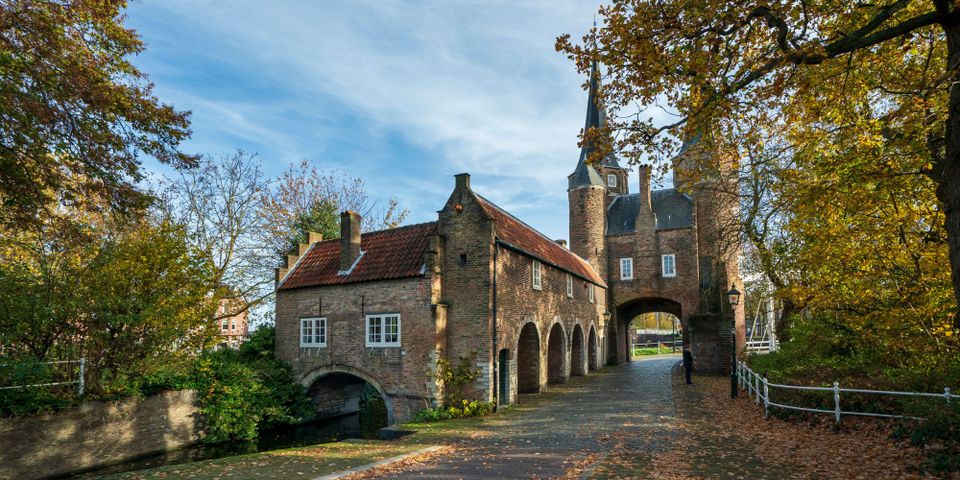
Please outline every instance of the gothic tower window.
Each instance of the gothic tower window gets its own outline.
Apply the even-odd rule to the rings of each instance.
[[[612,174],[607,174],[607,186],[612,188],[616,188],[618,183],[618,180],[616,175],[611,173]]]
[[[663,277],[671,278],[676,276],[675,254],[666,254],[662,256],[662,273]]]
[[[620,258],[620,280],[629,280],[633,279],[633,262],[632,258]]]

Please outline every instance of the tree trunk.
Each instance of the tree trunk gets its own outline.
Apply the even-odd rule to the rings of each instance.
[[[945,228],[948,243],[952,282],[956,303],[960,307],[960,24],[943,25],[946,34],[948,49],[948,75],[951,81],[948,116],[946,127],[946,149],[941,168],[934,168],[938,174],[936,194],[943,207],[945,218]],[[960,311],[954,311],[953,328],[960,328]]]

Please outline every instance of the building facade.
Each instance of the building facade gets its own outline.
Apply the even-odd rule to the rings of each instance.
[[[356,412],[364,383],[374,386],[386,402],[390,423],[410,419],[418,410],[443,403],[443,385],[437,382],[438,364],[468,362],[479,375],[464,393],[469,397],[502,405],[515,402],[518,393],[541,392],[551,384],[609,365],[630,361],[629,321],[645,312],[670,312],[682,321],[685,343],[693,349],[698,369],[719,371],[728,366],[735,331],[743,342],[743,309],[723,316],[722,292],[739,283],[736,248],[720,248],[718,218],[733,218],[736,199],[705,188],[702,179],[682,184],[683,176],[677,174],[677,188],[651,191],[649,166],[639,167],[639,192],[629,193],[627,171],[612,154],[597,161],[588,142],[568,183],[570,242],[550,239],[472,190],[469,174],[456,175],[454,189],[433,222],[361,234],[359,216],[351,211],[341,214],[341,238],[326,241],[315,234],[277,272],[276,319],[276,355],[291,364],[303,384],[309,388],[318,413],[330,416]],[[596,72],[588,100],[586,129],[604,125],[604,109],[596,104]]]
[[[465,393],[470,397],[500,404],[513,403],[518,393],[543,391],[548,384],[565,382],[571,375],[582,375],[601,366],[603,338],[607,315],[605,282],[588,263],[565,247],[565,242],[551,240],[472,190],[468,174],[457,175],[454,189],[434,222],[360,234],[360,217],[351,211],[341,214],[341,238],[325,241],[314,234],[298,253],[287,258],[288,268],[278,270],[276,310],[277,357],[290,363],[313,397],[319,413],[332,416],[357,411],[359,390],[365,382],[375,387],[386,402],[390,422],[407,420],[422,408],[442,403],[443,387],[436,380],[439,358],[454,364],[468,360],[479,375]]]

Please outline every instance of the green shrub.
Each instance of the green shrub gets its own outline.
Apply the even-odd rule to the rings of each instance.
[[[417,413],[413,420],[416,422],[431,422],[455,418],[480,417],[485,416],[493,412],[494,406],[494,402],[483,402],[476,400],[462,400],[460,404],[446,407],[426,408]]]
[[[291,367],[273,356],[274,327],[263,327],[253,332],[249,341],[236,350],[227,349],[206,353],[194,364],[187,387],[196,389],[200,396],[200,407],[205,442],[212,443],[233,439],[251,441],[256,439],[260,430],[278,425],[295,423],[312,414],[312,409],[304,388],[295,382]],[[174,374],[167,377],[179,387],[184,387],[181,377]]]
[[[366,438],[374,438],[378,437],[380,429],[388,425],[388,413],[385,403],[378,390],[367,382],[362,386],[359,409],[359,419],[361,434]]]
[[[46,413],[62,409],[77,403],[77,385],[73,384],[58,386],[32,387],[0,390],[0,416],[15,416]],[[30,359],[20,360],[0,359],[0,386],[18,386],[44,384],[65,381],[61,372],[55,372],[56,367]]]

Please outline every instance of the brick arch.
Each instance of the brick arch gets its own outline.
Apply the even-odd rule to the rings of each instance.
[[[566,365],[566,354],[567,336],[561,321],[557,317],[549,330],[547,338],[547,377],[548,383],[565,383],[567,378]]]
[[[578,321],[574,326],[571,336],[570,375],[573,376],[581,376],[587,373],[585,350],[583,329]]]
[[[540,373],[541,369],[541,337],[536,322],[528,321],[521,328],[518,335],[515,349],[517,372],[517,393],[539,393],[541,389]]]
[[[617,341],[617,356],[620,362],[630,361],[632,355],[631,346],[630,324],[635,317],[642,314],[658,312],[669,313],[679,318],[682,326],[684,322],[684,305],[680,299],[650,296],[638,296],[619,303],[616,308],[617,330],[625,333]]]
[[[357,368],[348,365],[340,364],[332,364],[318,367],[304,374],[299,383],[309,389],[316,383],[326,377],[333,375],[346,375],[355,377],[368,383],[376,389],[384,401],[387,411],[387,425],[395,424],[394,410],[391,398],[373,376]]]

